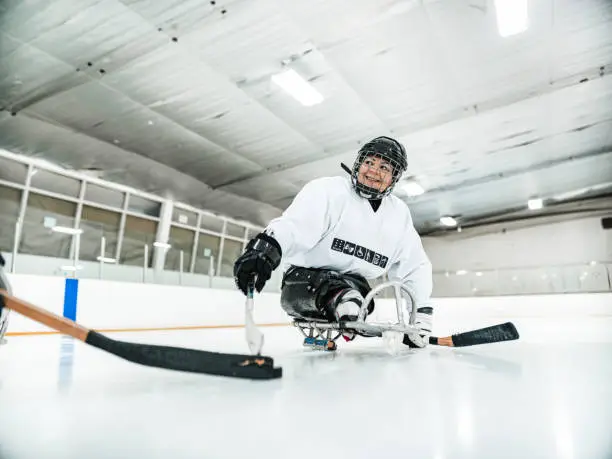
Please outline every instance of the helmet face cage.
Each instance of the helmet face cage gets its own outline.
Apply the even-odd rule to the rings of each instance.
[[[379,137],[367,143],[359,150],[358,155],[353,166],[351,177],[353,186],[358,195],[366,199],[380,199],[390,194],[396,184],[407,168],[407,159],[405,149],[400,143],[393,139],[386,137]],[[389,164],[392,168],[392,178],[391,182],[387,188],[382,190],[365,185],[359,182],[358,178],[360,168],[367,157],[380,158]]]

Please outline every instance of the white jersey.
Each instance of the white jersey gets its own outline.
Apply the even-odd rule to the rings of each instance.
[[[388,272],[391,278],[401,277],[416,294],[418,303],[429,301],[432,289],[432,277],[431,264],[424,250],[419,236],[414,227],[410,212],[406,204],[392,194],[384,198],[376,212],[367,200],[358,196],[354,191],[349,177],[326,177],[316,179],[306,184],[283,214],[270,222],[266,230],[281,244],[283,263],[310,268],[323,268],[345,273],[357,273],[368,279],[376,278]]]

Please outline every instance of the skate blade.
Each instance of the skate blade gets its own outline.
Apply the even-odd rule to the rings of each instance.
[[[303,346],[316,350],[332,351],[336,350],[336,344],[334,341],[325,339],[305,338],[304,343],[303,341]]]

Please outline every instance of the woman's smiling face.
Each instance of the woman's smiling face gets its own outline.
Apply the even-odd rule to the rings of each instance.
[[[393,177],[393,169],[390,163],[379,157],[373,156],[367,156],[362,163],[358,172],[358,182],[370,188],[383,192],[391,185]]]

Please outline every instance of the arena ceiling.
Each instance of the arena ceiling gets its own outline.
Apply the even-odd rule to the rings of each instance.
[[[463,226],[498,217],[524,215],[529,198],[543,198],[547,204],[611,194],[612,177],[612,3],[608,0],[541,0],[528,2],[528,28],[518,35],[502,36],[498,28],[496,4],[490,0],[3,0],[0,11],[0,149],[44,159],[73,170],[98,170],[102,178],[261,225],[282,212],[306,182],[320,176],[342,174],[340,162],[352,163],[360,144],[380,134],[396,137],[406,145],[410,166],[404,182],[417,182],[426,192],[410,197],[401,183],[395,193],[409,204],[419,231],[426,234],[440,228],[440,216],[453,216]],[[275,83],[272,77],[289,69],[299,74],[322,96],[319,102],[304,106]]]

